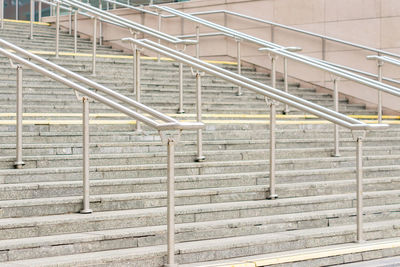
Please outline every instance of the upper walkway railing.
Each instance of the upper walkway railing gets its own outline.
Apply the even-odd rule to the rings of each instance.
[[[158,10],[167,12],[171,14],[193,22],[219,31],[227,36],[235,39],[238,43],[238,63],[240,66],[240,41],[246,41],[261,46],[261,50],[265,50],[274,55],[280,55],[285,59],[284,66],[285,77],[287,77],[287,58],[324,71],[329,73],[337,77],[342,77],[360,84],[362,84],[379,91],[380,92],[384,92],[399,97],[400,95],[400,89],[396,87],[357,74],[326,61],[304,56],[297,53],[290,52],[291,48],[287,48],[277,44],[263,40],[247,34],[220,25],[177,10],[167,6],[158,6],[154,5],[152,7]],[[379,121],[382,122],[382,105],[381,102],[378,106]],[[271,59],[271,68],[274,69],[275,65],[276,57],[272,56]],[[337,92],[334,92],[335,104],[335,110],[338,111],[337,98]],[[334,91],[337,91],[337,79],[334,78]],[[286,82],[285,90],[287,90],[287,84]],[[199,36],[197,32],[197,40]],[[240,94],[240,86],[239,90],[238,94]]]

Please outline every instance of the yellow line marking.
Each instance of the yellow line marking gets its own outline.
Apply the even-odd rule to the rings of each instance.
[[[5,19],[4,18],[4,22],[22,23],[26,24],[30,24],[30,21],[21,20]],[[40,25],[50,26],[51,25],[50,23],[40,22],[33,22],[33,24]]]
[[[68,119],[64,120],[23,120],[23,124],[28,125],[65,125],[72,124],[70,125],[82,124],[82,120],[71,120]],[[269,124],[269,120],[203,120],[202,122],[206,124]],[[288,121],[281,120],[277,120],[276,123],[282,125],[313,125],[332,124],[328,121],[316,120],[311,121],[309,120],[286,120]],[[134,124],[137,122],[134,120],[96,120],[90,120],[90,124],[103,125],[117,125]],[[15,125],[16,121],[14,120],[0,120],[0,125]],[[400,121],[383,121],[383,123],[392,124],[400,124]],[[377,121],[365,121],[366,123],[371,124],[377,123]],[[181,120],[181,122],[195,122],[195,120]]]
[[[370,251],[386,249],[391,249],[400,247],[400,240],[394,241],[376,241],[378,242],[371,241],[371,243],[357,244],[350,244],[335,248],[321,249],[317,251],[319,249],[308,249],[313,251],[308,252],[304,250],[300,252],[288,253],[284,256],[277,256],[273,255],[270,257],[265,258],[234,263],[207,265],[207,267],[255,267],[268,266],[278,264],[291,263],[308,260],[319,259],[336,256],[343,255],[366,252]],[[291,254],[293,255],[286,255]]]
[[[205,118],[231,118],[254,119],[267,119],[271,116],[268,114],[203,114],[202,116]],[[82,117],[82,113],[23,113],[23,117]],[[276,115],[276,118],[281,119],[318,119],[318,117],[313,115]],[[127,115],[120,113],[93,113],[88,116],[93,118],[106,117],[128,117]],[[351,115],[352,118],[365,119],[370,119],[363,121],[370,122],[377,122],[371,119],[377,119],[377,116],[373,115]],[[193,118],[197,116],[196,114],[174,114],[165,114],[172,117],[183,118]],[[17,115],[14,113],[0,113],[0,117],[14,117]],[[389,119],[400,120],[400,116],[383,116],[383,119]]]
[[[102,54],[96,54],[96,58],[100,58],[119,59],[133,59],[133,56],[128,55]],[[63,52],[59,52],[59,55],[63,56],[82,57],[92,57],[92,53],[83,53]],[[28,50],[28,52],[38,55],[48,55],[55,56],[55,52],[49,51]],[[234,62],[223,61],[203,60],[206,62],[215,64],[236,65],[238,64]],[[158,58],[157,57],[153,57],[141,56],[141,59],[148,60],[158,60]],[[170,58],[161,57],[160,60],[165,61],[176,61]],[[9,50],[10,52],[14,52],[15,51]]]

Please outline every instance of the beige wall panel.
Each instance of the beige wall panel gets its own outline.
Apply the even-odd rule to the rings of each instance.
[[[316,23],[324,21],[324,0],[274,0],[274,18],[275,22],[292,25],[297,24],[307,24]]]
[[[380,19],[364,19],[362,20],[343,21],[333,22],[327,22],[325,27],[326,31],[325,32],[327,36],[331,36],[340,39],[355,43],[372,47],[379,47],[380,41]]]
[[[380,0],[333,0],[325,0],[325,21],[334,21],[355,20],[375,18],[380,16]]]
[[[400,16],[400,1],[396,0],[381,0],[381,16],[384,17]]]
[[[385,49],[390,48],[400,47],[400,17],[394,17],[390,18],[383,18],[381,21],[381,47]]]

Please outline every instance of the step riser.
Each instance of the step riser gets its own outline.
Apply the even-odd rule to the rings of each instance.
[[[111,240],[105,240],[98,238],[94,241],[82,242],[74,245],[68,244],[56,244],[58,246],[29,248],[12,250],[7,252],[7,256],[9,260],[18,260],[34,258],[38,255],[45,253],[49,256],[54,256],[81,253],[92,251],[96,251],[147,246],[151,244],[158,245],[166,243],[165,232],[159,232],[155,236],[143,237],[133,237],[115,238]],[[318,236],[307,239],[303,237],[289,238],[289,240],[275,241],[267,242],[270,244],[259,245],[250,249],[243,247],[236,248],[231,247],[228,255],[226,251],[222,251],[214,253],[210,251],[202,251],[200,260],[212,260],[223,259],[226,257],[232,257],[232,253],[236,257],[276,252],[283,250],[289,250],[313,247],[317,245],[322,246],[352,242],[355,238],[355,234],[351,231],[346,231],[339,235],[333,236],[328,234],[323,236]],[[382,236],[391,237],[400,236],[400,230],[383,229],[379,232],[370,231],[366,233],[366,237],[370,239],[382,238]],[[189,253],[177,256],[180,263],[188,263],[197,260],[200,253]],[[177,242],[190,241],[191,237],[184,233],[179,235],[179,232],[176,236]],[[211,232],[198,233],[200,239],[206,239],[210,237]],[[262,234],[264,231],[258,230],[253,234]],[[220,231],[218,235],[223,236],[224,232]],[[197,257],[188,257],[193,254],[197,254]],[[224,235],[229,236],[233,234],[228,232]]]

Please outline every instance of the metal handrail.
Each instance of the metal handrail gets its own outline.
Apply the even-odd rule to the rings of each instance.
[[[86,85],[120,101],[132,107],[133,108],[138,109],[158,119],[163,120],[170,123],[177,123],[177,120],[158,111],[150,108],[132,99],[114,91],[104,86],[84,77],[73,72],[54,63],[44,59],[11,43],[4,40],[0,39],[0,45],[1,45],[21,54],[45,66],[55,70],[61,73],[66,76],[74,79]]]
[[[194,12],[188,14],[195,15],[205,15],[223,13],[258,22],[271,25],[272,26],[277,27],[296,32],[316,37],[320,38],[324,40],[327,40],[354,47],[378,53],[378,54],[391,56],[393,57],[400,58],[400,55],[366,46],[339,39],[311,32],[288,26],[270,21],[265,20],[249,16],[235,12],[226,10],[216,10],[212,11],[208,11]],[[177,15],[171,15],[167,16],[163,16],[166,18],[170,17],[174,17]]]
[[[131,38],[123,38],[122,41],[128,41],[140,46],[162,54],[192,67],[220,78],[239,86],[245,87],[252,91],[267,97],[289,105],[327,120],[333,123],[352,130],[370,130],[383,127],[387,127],[387,125],[372,124],[368,124],[329,109],[272,87],[237,74],[226,70],[222,68],[195,58],[147,39],[138,40]]]
[[[168,160],[167,168],[168,174],[168,195],[170,200],[168,204],[168,214],[173,213],[174,201],[173,197],[174,185],[174,149],[175,145],[179,140],[182,130],[197,130],[203,128],[205,124],[196,122],[192,123],[179,122],[172,118],[135,101],[127,98],[105,87],[91,81],[79,75],[35,55],[10,43],[0,39],[0,45],[15,51],[11,52],[4,48],[0,48],[0,54],[10,59],[11,67],[16,67],[17,73],[17,97],[16,132],[16,161],[14,166],[19,169],[24,165],[22,154],[22,139],[23,135],[22,128],[23,103],[22,74],[22,65],[45,76],[59,82],[84,95],[81,99],[83,106],[83,208],[80,213],[91,213],[89,193],[90,186],[89,181],[90,172],[89,171],[89,98],[96,100],[118,111],[159,131],[161,136],[163,143],[167,144]],[[70,80],[74,79],[102,92],[112,96],[130,105],[127,107],[88,89],[81,85]],[[61,72],[66,78],[32,62],[32,60],[37,61],[41,64]],[[161,122],[143,115],[132,109],[131,107],[141,110],[161,121]],[[15,53],[28,57],[28,60],[21,57]],[[15,61],[21,65],[14,65]],[[166,131],[171,132],[168,137]]]
[[[338,111],[338,100],[337,77],[342,77],[347,79],[370,87],[377,90],[379,95],[383,92],[399,97],[400,95],[400,90],[396,87],[385,84],[380,81],[376,81],[339,67],[338,67],[323,60],[316,59],[291,52],[286,48],[280,45],[257,38],[249,35],[220,25],[171,8],[166,6],[157,6],[155,5],[151,7],[168,12],[174,15],[211,28],[230,35],[234,36],[238,43],[238,68],[240,65],[240,40],[244,40],[256,44],[263,46],[260,50],[265,50],[269,52],[271,56],[272,74],[275,78],[275,73],[276,55],[284,56],[285,90],[287,90],[287,60],[288,58],[333,74],[335,76],[334,81],[334,102],[335,110]],[[379,121],[382,122],[382,105],[380,101],[378,104],[378,113]],[[338,142],[335,142],[335,155],[339,155]],[[335,130],[335,135],[338,135],[338,129]],[[240,96],[240,86],[238,93]]]
[[[380,124],[370,125],[313,103],[281,91],[271,86],[268,86],[235,73],[223,69],[157,43],[150,40],[139,40],[131,38],[124,38],[123,41],[128,41],[133,43],[138,47],[145,48],[169,57],[179,62],[187,65],[197,70],[196,74],[197,88],[197,101],[201,100],[201,94],[200,71],[207,73],[239,86],[250,90],[265,97],[270,108],[270,151],[269,155],[270,159],[269,166],[269,198],[273,199],[277,197],[275,193],[275,129],[276,101],[284,103],[327,120],[333,123],[347,128],[352,130],[353,137],[357,144],[356,155],[357,201],[357,239],[360,243],[363,239],[363,223],[362,216],[363,212],[362,191],[362,142],[365,136],[367,130],[382,129],[389,127],[385,124]],[[174,265],[174,238],[168,240],[168,265]],[[201,106],[201,101],[197,103],[198,113]],[[201,112],[199,117],[201,122]],[[169,234],[173,235],[170,231]]]
[[[88,4],[73,0],[61,0],[62,3],[65,3],[72,7],[83,10],[94,15],[94,16],[106,19],[113,22],[124,26],[128,28],[148,35],[168,42],[174,44],[184,43],[189,44],[196,43],[192,40],[182,40],[171,35],[166,34],[161,32],[132,21],[118,16],[108,12],[92,6]]]
[[[158,16],[159,14],[155,12],[150,11],[143,8],[138,7],[130,5],[120,2],[119,2],[112,0],[103,0],[106,2],[110,3],[114,5],[120,6],[137,11],[144,13]]]

